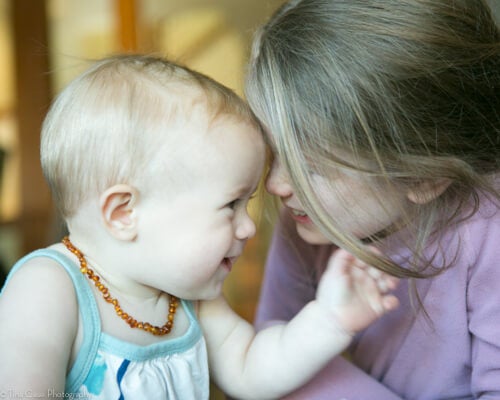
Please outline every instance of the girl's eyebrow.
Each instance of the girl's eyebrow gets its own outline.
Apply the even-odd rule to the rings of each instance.
[[[275,157],[276,153],[276,149],[271,147],[270,145],[267,145],[265,150],[266,154],[266,163],[270,163]]]
[[[275,149],[275,145],[274,142],[270,137],[270,135],[266,133],[265,135],[264,133],[264,140],[267,146],[271,148],[274,152]]]
[[[266,142],[267,152],[271,154],[268,155],[273,155],[277,153],[277,149],[274,143],[268,140],[266,140]]]
[[[272,163],[274,159],[278,157],[277,149],[273,143],[269,141],[266,141],[266,147],[265,151],[266,163],[268,164]]]

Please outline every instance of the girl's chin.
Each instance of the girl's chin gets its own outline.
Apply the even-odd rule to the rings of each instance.
[[[306,242],[310,244],[317,245],[327,244],[331,244],[331,241],[327,238],[318,230],[312,224],[307,227],[297,223],[296,227],[298,235]]]

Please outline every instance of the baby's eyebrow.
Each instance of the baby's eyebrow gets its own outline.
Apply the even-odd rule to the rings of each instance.
[[[272,160],[275,157],[276,151],[275,149],[271,148],[271,146],[267,146],[266,149],[266,161],[268,162]]]
[[[228,193],[230,198],[237,198],[241,197],[245,192],[246,194],[246,187],[238,187],[237,189],[233,190],[232,190]]]
[[[247,185],[241,186],[236,189],[230,193],[232,198],[238,198],[243,196],[246,195],[254,193],[257,189],[258,185],[258,183],[255,185],[251,186]]]

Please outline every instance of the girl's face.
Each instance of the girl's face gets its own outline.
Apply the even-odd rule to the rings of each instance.
[[[258,186],[265,160],[265,146],[260,133],[253,126],[227,118],[220,117],[207,129],[203,122],[192,121],[184,129],[184,138],[177,151],[182,171],[166,171],[163,177],[154,178],[157,186],[154,190],[155,194],[147,197],[137,209],[141,227],[136,239],[144,258],[144,267],[136,272],[135,280],[185,299],[211,299],[220,294],[223,282],[231,270],[233,264],[242,252],[247,240],[255,234],[256,228],[246,209],[250,198]],[[168,173],[180,173],[185,177],[185,182],[173,186]]]
[[[323,204],[333,223],[344,233],[353,235],[361,239],[377,233],[389,227],[401,217],[401,207],[406,200],[406,196],[383,196],[384,193],[393,193],[383,188],[382,184],[375,184],[372,179],[367,178],[356,172],[346,171],[336,171],[329,177],[325,177],[312,173],[311,178],[311,185],[319,201]],[[298,234],[307,242],[313,244],[326,244],[331,243],[306,213],[300,201],[296,195],[287,173],[282,166],[279,159],[275,158],[272,165],[266,181],[266,187],[269,193],[280,197],[284,205],[295,222]]]

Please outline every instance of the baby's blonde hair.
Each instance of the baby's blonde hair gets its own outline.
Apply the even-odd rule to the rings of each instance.
[[[420,277],[434,274],[452,264],[434,266],[433,257],[422,259],[423,249],[433,235],[472,214],[479,206],[479,193],[485,193],[498,202],[499,196],[493,177],[499,172],[500,126],[500,34],[487,4],[481,0],[294,0],[286,3],[256,35],[246,88],[247,98],[265,128],[271,132],[278,156],[287,170],[296,193],[308,213],[332,241],[391,274],[404,277]],[[384,194],[372,192],[382,205],[388,196],[397,196],[425,182],[447,180],[453,182],[443,194],[431,202],[409,208],[407,203],[401,205],[404,217],[400,225],[412,230],[413,270],[405,269],[389,260],[369,254],[359,239],[339,230],[334,217],[327,213],[310,184],[311,170],[325,176],[338,168],[357,171],[376,187],[383,182]],[[349,154],[347,162],[341,154]]]
[[[160,149],[180,140],[170,141],[169,130],[173,125],[189,121],[191,113],[205,112],[210,121],[224,114],[258,127],[258,123],[246,103],[232,91],[205,75],[159,57],[139,55],[121,55],[106,58],[96,62],[62,91],[52,105],[43,124],[41,140],[41,162],[45,177],[50,186],[54,200],[62,215],[66,219],[74,215],[83,201],[115,184],[122,183],[135,184],[147,175],[148,167]],[[173,144],[171,151],[176,152]]]

